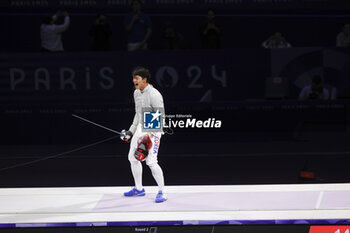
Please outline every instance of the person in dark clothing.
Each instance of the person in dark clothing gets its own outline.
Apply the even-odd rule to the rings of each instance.
[[[162,35],[158,44],[158,47],[163,50],[175,50],[182,49],[186,48],[184,38],[181,34],[176,31],[175,27],[174,27],[171,25],[166,25],[166,26],[163,30],[163,31]]]
[[[146,14],[141,11],[143,1],[139,0],[132,0],[132,11],[124,17],[124,26],[127,33],[127,50],[131,52],[131,51],[135,51],[148,50],[148,44],[152,31],[152,23],[150,17]]]
[[[92,50],[95,51],[107,51],[111,49],[110,46],[110,37],[112,34],[111,25],[107,22],[107,18],[105,14],[99,14],[96,19],[95,23],[94,24],[91,28],[89,32],[90,35],[94,38],[93,43]]]
[[[328,100],[330,95],[329,92],[324,86],[322,77],[320,75],[316,75],[312,77],[312,81],[311,85],[308,85],[304,87],[299,95],[299,99],[301,100],[310,99],[319,99]]]
[[[219,49],[221,46],[222,29],[221,28],[215,21],[215,14],[213,10],[208,10],[207,15],[207,17],[208,21],[204,24],[200,26],[200,35],[202,42],[202,48],[209,49]]]

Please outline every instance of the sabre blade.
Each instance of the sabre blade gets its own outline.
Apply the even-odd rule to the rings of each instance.
[[[89,120],[74,114],[72,114],[72,116],[84,121],[90,123],[94,125],[102,128],[115,133],[120,135],[122,133],[117,131],[116,131],[107,127],[101,125]]]

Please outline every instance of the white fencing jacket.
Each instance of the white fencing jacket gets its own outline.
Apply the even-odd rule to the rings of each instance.
[[[137,88],[134,92],[135,110],[135,114],[133,122],[129,129],[129,131],[130,131],[134,134],[138,126],[138,125],[142,127],[143,121],[143,108],[149,108],[153,110],[151,111],[156,111],[156,110],[161,108],[162,112],[162,117],[165,117],[164,106],[163,98],[159,91],[156,89],[150,84],[148,84],[142,91],[138,89]]]

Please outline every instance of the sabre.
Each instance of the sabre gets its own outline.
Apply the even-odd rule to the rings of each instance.
[[[110,131],[120,135],[122,133],[117,131],[116,131],[107,127],[101,125],[86,119],[77,115],[73,114],[72,115],[72,116],[84,121],[90,123],[94,125]]]

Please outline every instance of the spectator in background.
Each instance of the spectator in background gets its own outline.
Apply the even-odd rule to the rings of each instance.
[[[110,41],[109,39],[112,34],[112,31],[110,25],[107,21],[107,18],[105,14],[98,14],[98,15],[94,24],[91,28],[89,32],[89,33],[93,38],[93,45],[92,50],[95,51],[106,51],[110,50]]]
[[[58,12],[53,16],[48,16],[44,17],[43,22],[40,29],[41,29],[41,51],[44,52],[57,52],[64,51],[61,35],[64,31],[66,31],[69,26],[70,22],[70,19],[68,14],[65,10],[63,13],[59,12]],[[55,25],[54,23],[61,14],[64,18],[64,23],[60,25]]]
[[[160,49],[167,50],[173,50],[182,49],[185,47],[184,42],[184,37],[176,31],[176,29],[172,26],[168,24],[163,30],[162,36],[160,40],[158,45]]]
[[[343,26],[342,32],[341,32],[337,35],[337,39],[336,44],[338,47],[346,47],[350,46],[350,23],[345,23]]]
[[[315,75],[312,79],[312,81],[311,85],[308,85],[303,88],[299,96],[300,101],[301,100],[310,99],[328,100],[329,98],[329,91],[325,88],[324,87],[322,78],[320,75]]]
[[[207,22],[204,24],[200,26],[200,35],[202,42],[202,48],[209,49],[219,49],[221,46],[222,29],[221,28],[215,21],[215,12],[212,10],[208,10],[207,13]]]
[[[291,46],[291,44],[283,37],[282,33],[278,32],[275,32],[275,33],[262,43],[262,47],[267,48],[290,48]]]
[[[128,34],[127,43],[128,41],[127,47],[128,51],[146,50],[148,47],[147,42],[151,34],[151,30],[152,26],[150,18],[145,14],[141,10],[142,3],[141,0],[132,0],[132,8],[133,8],[132,12],[125,16],[124,21],[124,25],[126,30]]]

